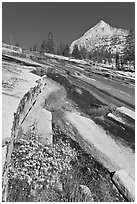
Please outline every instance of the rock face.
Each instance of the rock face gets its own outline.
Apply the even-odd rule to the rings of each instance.
[[[79,49],[83,47],[85,47],[87,51],[95,50],[100,47],[100,48],[105,46],[107,50],[111,50],[112,53],[116,53],[118,51],[124,50],[123,49],[125,45],[126,36],[129,34],[129,31],[123,29],[119,29],[112,27],[108,24],[101,20],[99,23],[86,32],[83,36],[76,40],[72,42],[71,46],[70,47],[71,52],[72,52],[74,45],[77,44]]]

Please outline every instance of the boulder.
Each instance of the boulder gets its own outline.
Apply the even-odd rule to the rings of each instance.
[[[82,90],[76,87],[74,90],[75,93],[82,95]]]
[[[86,185],[80,185],[80,188],[81,192],[85,198],[85,202],[93,202],[94,200],[90,190]]]

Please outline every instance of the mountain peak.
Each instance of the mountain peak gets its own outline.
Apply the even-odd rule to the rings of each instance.
[[[102,20],[100,20],[100,21],[97,25],[101,27],[106,27],[107,26],[108,27],[109,26],[110,28],[109,24],[108,24]]]
[[[102,20],[101,19],[99,23],[101,24],[104,23],[102,24],[106,23]]]
[[[96,34],[102,35],[102,31],[104,35],[106,33],[103,31],[107,31],[111,29],[109,28],[111,28],[109,24],[108,24],[102,20],[100,20],[100,22],[93,27],[88,30],[84,35],[84,37],[88,38],[89,37],[93,34],[94,35],[98,35]]]

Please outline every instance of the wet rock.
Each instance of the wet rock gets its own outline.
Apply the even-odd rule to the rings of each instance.
[[[112,178],[112,179],[116,186],[124,197],[129,201],[135,201],[135,183],[134,181],[128,174],[124,169],[120,170],[119,170],[115,172]]]

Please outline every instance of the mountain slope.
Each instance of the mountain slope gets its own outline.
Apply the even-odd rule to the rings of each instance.
[[[101,49],[101,48],[105,47],[106,50],[111,52],[112,53],[120,52],[124,49],[126,40],[126,36],[128,36],[129,32],[129,31],[123,29],[119,29],[112,27],[108,24],[101,20],[101,21],[85,33],[83,36],[76,40],[72,42],[71,46],[70,47],[71,52],[72,52],[74,45],[77,44],[79,49],[80,49],[83,47],[85,47],[87,51],[89,51],[96,50],[97,48]]]

